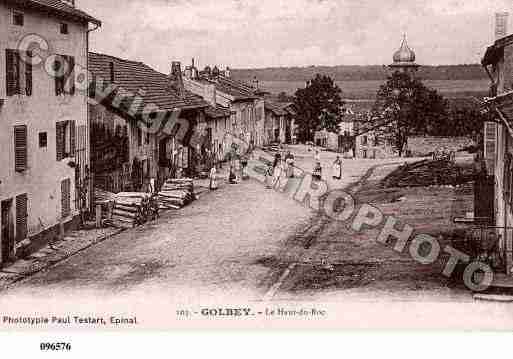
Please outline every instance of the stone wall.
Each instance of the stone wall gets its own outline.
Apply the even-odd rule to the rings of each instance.
[[[444,149],[451,151],[459,151],[470,146],[475,145],[475,142],[471,139],[467,137],[410,137],[408,140],[407,149],[411,152],[411,156],[426,156],[431,154],[437,149]]]

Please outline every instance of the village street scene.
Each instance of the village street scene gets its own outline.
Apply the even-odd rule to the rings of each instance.
[[[39,299],[90,301],[93,307],[113,298],[136,298],[148,310],[154,303],[143,298],[157,298],[161,302],[190,306],[225,302],[268,303],[344,303],[350,312],[365,309],[365,303],[378,303],[364,310],[382,311],[380,325],[386,326],[394,310],[411,311],[405,325],[420,325],[511,329],[513,291],[513,41],[507,11],[488,14],[493,27],[478,30],[490,33],[490,42],[484,44],[470,65],[430,65],[430,60],[417,56],[424,42],[399,31],[386,53],[387,63],[378,66],[362,65],[355,71],[351,66],[265,67],[209,63],[197,54],[185,63],[182,59],[192,52],[169,54],[166,70],[154,68],[151,54],[130,58],[122,52],[105,53],[93,45],[112,25],[109,18],[85,5],[85,0],[0,1],[0,281],[0,302],[7,307],[21,299],[33,304]],[[416,314],[417,305],[442,307],[453,316]],[[358,323],[357,315],[350,314],[347,323]]]

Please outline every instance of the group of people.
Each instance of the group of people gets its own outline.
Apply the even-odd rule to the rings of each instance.
[[[240,179],[244,180],[249,178],[249,175],[247,173],[248,158],[244,156],[239,160],[240,166],[240,176],[236,173],[238,172],[235,167],[235,164],[232,163],[229,168],[228,181],[229,184],[236,184],[240,182]],[[218,179],[216,166],[214,165],[211,169],[209,175],[209,189],[214,190],[218,189]]]
[[[315,164],[312,176],[317,180],[321,181],[322,177],[322,168],[320,158],[320,154],[319,150],[316,150],[315,153],[314,158]],[[332,178],[336,180],[341,180],[342,176],[342,162],[340,156],[337,155],[335,160],[332,165]]]
[[[275,154],[272,166],[269,166],[266,172],[266,180],[267,188],[272,188],[276,186],[279,181],[281,177],[294,178],[294,167],[295,161],[294,156],[289,150],[282,160],[282,156],[280,152]]]
[[[269,166],[266,171],[266,182],[267,188],[275,188],[281,177],[282,178],[294,178],[295,174],[295,159],[293,154],[289,150],[284,157],[279,152],[275,154],[272,166]],[[239,183],[242,176],[242,180],[249,178],[247,171],[248,160],[246,157],[242,157],[239,162],[241,174],[239,177],[234,164],[230,165],[228,180],[229,185]],[[312,176],[315,179],[320,181],[322,178],[322,169],[319,150],[316,150],[314,156],[314,161],[315,163]],[[342,162],[340,156],[337,156],[332,165],[332,178],[336,180],[341,180],[342,176]],[[209,176],[210,180],[209,190],[216,190],[218,187],[217,171],[215,165],[211,169]]]

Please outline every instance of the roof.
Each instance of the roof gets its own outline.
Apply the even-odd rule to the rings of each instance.
[[[289,114],[289,113],[286,109],[287,106],[289,106],[289,103],[277,103],[269,101],[265,101],[264,106],[265,106],[265,110],[267,110],[273,113],[274,115],[279,116],[285,116]]]
[[[503,53],[504,47],[513,43],[513,34],[508,36],[501,38],[495,41],[494,44],[488,47],[482,60],[481,63],[484,66],[495,64],[499,60]]]
[[[200,79],[201,82],[213,84],[215,85],[216,91],[219,91],[234,97],[234,100],[247,100],[258,99],[259,90],[250,85],[243,82],[226,77],[221,75],[211,78],[204,77]]]
[[[499,112],[501,116],[499,116],[513,136],[513,90],[499,95],[495,97],[491,98],[485,99],[485,105]]]
[[[176,109],[191,109],[208,107],[208,104],[200,97],[184,89],[181,94],[178,84],[168,76],[153,69],[144,63],[140,62],[122,59],[108,55],[89,52],[89,68],[94,78],[102,78],[104,82],[112,83],[135,95],[125,98],[126,103],[131,103],[137,93],[142,99],[141,110],[146,105],[156,105],[160,111],[168,111]],[[113,64],[114,72],[114,82],[111,82],[111,63]]]
[[[101,25],[101,21],[95,18],[83,11],[61,0],[7,0],[7,2],[16,4],[18,6],[26,8],[30,8],[41,11],[44,11],[79,20],[93,23],[99,26]]]
[[[205,113],[207,117],[214,118],[219,118],[230,117],[231,113],[231,111],[227,108],[223,107],[219,105],[214,106],[210,106],[205,109]]]

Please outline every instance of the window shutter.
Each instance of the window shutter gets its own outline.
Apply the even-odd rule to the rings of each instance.
[[[14,126],[14,137],[15,159],[15,171],[20,172],[24,172],[27,168],[27,125]]]
[[[19,58],[17,51],[10,49],[6,49],[6,90],[7,96],[12,96],[20,93],[20,89]]]
[[[27,193],[16,196],[16,240],[18,243],[24,240],[27,236],[27,224],[28,212],[27,208],[28,200]]]
[[[76,147],[76,130],[75,121],[71,121],[73,120],[69,121],[70,131],[70,152],[71,157],[75,157]]]
[[[70,190],[71,184],[70,179],[66,179],[62,181],[61,182],[61,212],[62,218],[65,218],[69,216],[71,211],[71,197]]]
[[[484,127],[484,157],[486,164],[487,172],[489,176],[493,175],[495,170],[495,164],[496,142],[496,123],[492,122],[485,122]]]
[[[75,66],[75,61],[74,57],[68,55],[67,59],[69,68],[68,79],[68,83],[69,89],[68,93],[71,95],[75,95],[75,77],[74,79],[75,74],[74,70]]]
[[[64,158],[65,146],[65,122],[57,122],[56,125],[56,158],[58,162]]]
[[[32,65],[30,61],[26,61],[25,64],[25,93],[28,97],[32,95]],[[28,50],[26,54],[27,60],[31,60],[32,58],[32,52]]]

